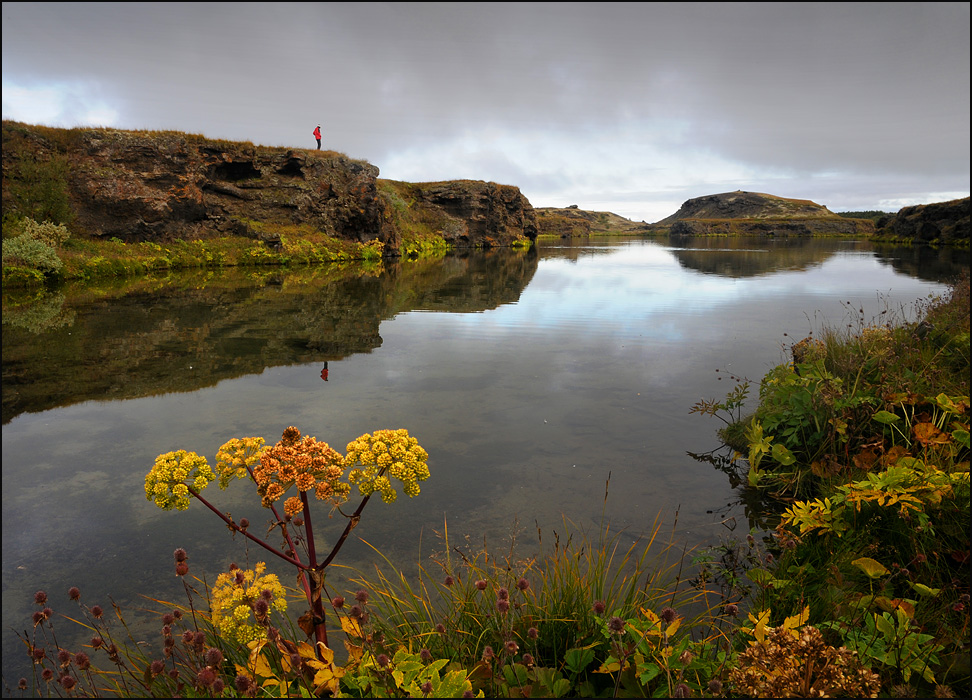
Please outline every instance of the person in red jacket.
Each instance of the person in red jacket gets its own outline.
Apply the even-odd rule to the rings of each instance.
[[[321,150],[321,128],[318,124],[313,133],[317,141],[317,150]]]

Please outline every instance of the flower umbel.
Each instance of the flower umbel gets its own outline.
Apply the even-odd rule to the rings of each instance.
[[[147,500],[153,501],[160,508],[167,510],[174,508],[181,510],[188,509],[190,496],[189,486],[199,493],[217,477],[205,458],[193,452],[179,450],[166,453],[158,456],[152,469],[145,477],[145,491]]]
[[[216,468],[219,474],[219,484],[221,489],[225,489],[234,477],[239,478],[245,478],[248,474],[247,467],[252,468],[259,463],[265,444],[265,439],[257,437],[245,437],[231,440],[220,447],[216,457],[217,461]]]
[[[420,492],[419,481],[423,481],[430,476],[427,464],[428,454],[405,429],[392,430],[380,430],[362,436],[348,444],[345,465],[349,467],[360,465],[349,472],[348,478],[351,483],[356,484],[361,495],[366,497],[378,491],[385,503],[396,501],[397,493],[389,477],[401,481],[405,495],[413,497]]]
[[[309,436],[301,437],[300,431],[292,426],[284,430],[281,440],[275,445],[264,450],[260,456],[260,463],[252,471],[264,507],[269,507],[283,496],[290,487],[296,485],[301,493],[313,490],[317,499],[330,501],[336,506],[346,501],[350,486],[340,480],[344,474],[344,458],[327,444]],[[291,515],[297,512],[292,504]]]
[[[261,624],[269,611],[266,607],[268,602],[262,593],[266,590],[271,593],[270,607],[282,613],[287,609],[286,593],[276,574],[266,574],[266,564],[260,561],[253,570],[236,570],[219,574],[212,591],[211,610],[214,624],[217,628],[221,637],[235,639],[243,644],[256,639],[261,639],[267,636],[266,626]]]

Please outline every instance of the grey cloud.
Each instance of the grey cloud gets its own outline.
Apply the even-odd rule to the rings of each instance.
[[[21,87],[56,82],[90,85],[120,114],[118,127],[168,128],[271,145],[308,146],[314,124],[323,123],[327,146],[383,166],[408,154],[429,179],[447,179],[456,164],[442,160],[442,149],[472,133],[550,134],[578,146],[616,135],[618,159],[631,150],[634,137],[676,156],[707,157],[792,178],[797,187],[826,172],[848,173],[847,186],[867,189],[867,181],[901,190],[918,177],[949,183],[948,192],[969,188],[969,3],[567,3],[217,3],[3,3],[3,78]],[[565,148],[546,173],[514,152],[475,156],[463,176],[503,180],[524,175],[520,185],[529,197],[530,173],[546,182],[582,179],[592,169]],[[621,171],[649,178],[657,163],[619,165]],[[433,149],[439,159],[421,163],[423,149]],[[653,190],[620,182],[618,190]]]

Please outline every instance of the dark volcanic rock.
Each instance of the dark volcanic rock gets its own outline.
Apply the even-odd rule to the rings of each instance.
[[[738,191],[705,196],[686,201],[676,213],[656,223],[655,227],[670,227],[669,233],[674,236],[742,235],[773,236],[848,235],[866,235],[873,232],[873,223],[868,220],[844,218],[811,201],[785,198],[761,193]]]
[[[391,255],[399,250],[402,232],[392,223],[378,185],[379,168],[336,152],[256,146],[250,143],[220,141],[178,132],[141,132],[106,129],[56,129],[3,121],[3,211],[14,203],[7,184],[24,172],[23,162],[65,161],[67,194],[74,217],[71,228],[75,235],[119,239],[125,242],[165,242],[231,235],[259,238],[275,248],[283,235],[294,237],[318,233],[345,240],[364,242],[380,240]],[[418,185],[418,206],[441,208],[452,224],[442,234],[455,246],[507,245],[518,238],[536,238],[536,223],[531,205],[516,187],[476,181],[460,181]]]
[[[461,247],[471,245],[486,247],[506,245],[524,236],[532,240],[536,238],[538,230],[533,208],[517,187],[482,181],[461,180],[440,182],[411,184],[410,190],[420,204],[437,208],[443,211],[451,221],[440,232],[448,243]]]
[[[922,242],[954,243],[960,241],[970,241],[970,198],[966,198],[924,205],[917,205],[903,208],[896,214],[881,218],[877,224],[879,236],[884,237],[913,239]]]

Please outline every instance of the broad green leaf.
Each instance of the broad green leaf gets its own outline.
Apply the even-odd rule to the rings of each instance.
[[[658,675],[661,673],[661,669],[658,665],[648,663],[645,669],[638,677],[642,684],[647,684]]]
[[[795,456],[782,444],[778,443],[773,445],[772,451],[772,455],[775,460],[784,466],[792,465],[796,460]]]
[[[956,443],[967,449],[970,447],[970,434],[968,430],[962,429],[955,429],[951,434]]]
[[[940,593],[940,589],[931,588],[923,584],[909,581],[909,583],[914,590],[921,595],[929,597],[935,597]]]
[[[884,635],[886,639],[894,639],[895,635],[894,625],[886,613],[879,616],[875,614],[875,622],[878,630]]]
[[[873,416],[874,420],[884,424],[888,424],[893,423],[901,419],[895,414],[885,410],[879,411]]]
[[[888,569],[875,560],[867,557],[862,557],[852,562],[852,564],[864,572],[870,579],[876,579],[889,573]]]
[[[585,670],[594,659],[595,654],[593,650],[588,648],[573,648],[565,651],[565,665],[567,669],[573,673],[578,674]]]

